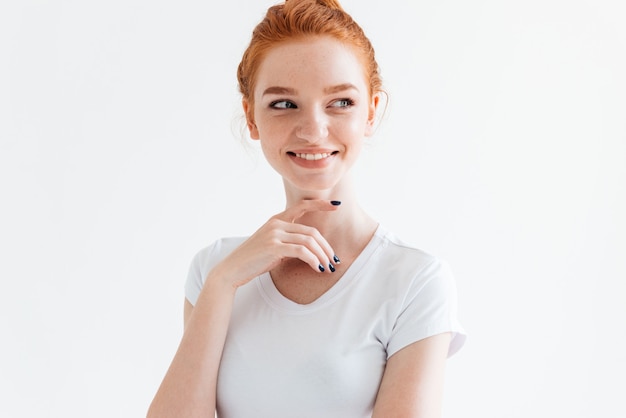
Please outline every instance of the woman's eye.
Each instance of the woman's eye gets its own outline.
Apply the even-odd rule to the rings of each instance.
[[[294,109],[298,107],[292,102],[284,100],[280,100],[282,101],[275,101],[270,104],[271,109],[272,108],[279,109]]]
[[[352,106],[354,103],[354,101],[350,99],[341,99],[334,102],[333,102],[332,106],[335,107],[344,108]]]

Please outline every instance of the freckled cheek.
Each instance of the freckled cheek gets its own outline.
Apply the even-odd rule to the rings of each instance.
[[[284,135],[281,136],[280,130],[271,129],[267,126],[262,126],[264,127],[259,127],[259,143],[265,155],[269,157],[271,155],[277,153],[281,143],[285,141],[281,140]]]
[[[258,118],[257,121],[257,126],[261,135],[261,139],[266,138],[270,138],[278,140],[282,138],[287,136],[293,129],[292,123],[284,118],[281,118],[277,121],[276,118]]]
[[[336,127],[335,131],[338,137],[343,139],[344,141],[348,141],[352,140],[355,141],[359,141],[363,139],[365,130],[363,124],[358,121],[351,121],[340,125]]]
[[[264,126],[264,129],[260,133],[260,144],[264,154],[268,160],[280,159],[283,155],[285,151],[285,147],[289,142],[289,131],[283,126],[277,126],[273,127],[269,126]]]

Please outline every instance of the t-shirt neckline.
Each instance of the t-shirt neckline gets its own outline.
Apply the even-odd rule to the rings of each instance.
[[[379,224],[372,237],[365,247],[348,268],[343,275],[334,285],[318,298],[309,304],[300,304],[284,296],[276,287],[269,272],[264,273],[257,279],[257,286],[260,293],[268,304],[275,309],[286,313],[299,314],[305,314],[322,308],[334,302],[356,279],[362,269],[368,262],[381,245],[386,234],[384,227]]]

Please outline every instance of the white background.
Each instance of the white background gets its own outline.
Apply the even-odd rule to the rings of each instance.
[[[139,0],[88,1],[2,0],[0,14],[0,417],[142,417],[176,349],[182,326],[183,283],[193,254],[219,236],[248,234],[283,207],[282,185],[255,147],[242,140],[235,70],[253,27],[272,2],[240,0],[230,2]],[[384,120],[357,167],[362,202],[387,228],[451,263],[458,280],[461,319],[470,335],[466,347],[448,362],[444,417],[510,418],[515,417],[625,417],[626,363],[626,10],[622,0],[434,1],[400,1],[344,0],[343,5],[365,28],[376,48],[391,101]]]

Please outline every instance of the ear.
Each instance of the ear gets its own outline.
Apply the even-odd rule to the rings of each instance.
[[[368,107],[368,117],[366,125],[365,136],[372,136],[374,133],[376,125],[378,112],[378,108],[380,103],[380,94],[376,94],[372,96],[371,101]]]
[[[253,115],[252,108],[246,98],[242,100],[242,105],[246,119],[246,121],[250,136],[251,139],[256,140],[260,138],[257,126],[256,126]]]

